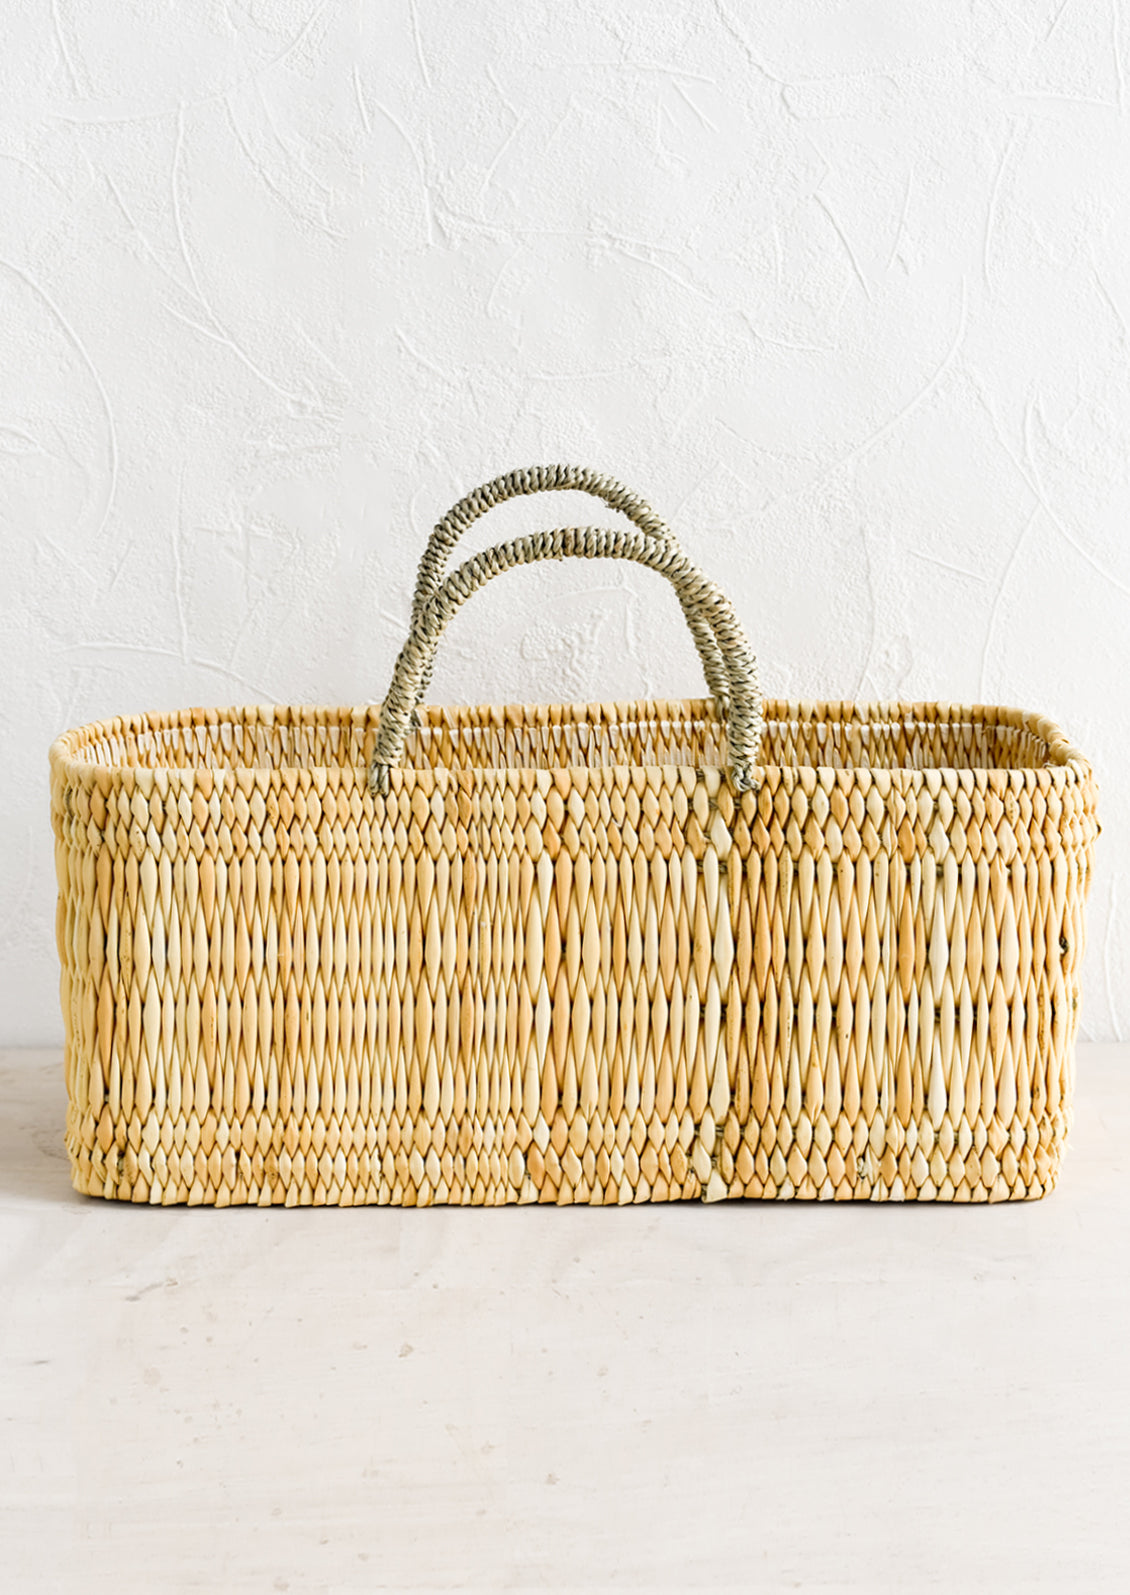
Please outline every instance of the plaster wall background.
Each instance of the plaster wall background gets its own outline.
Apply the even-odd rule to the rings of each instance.
[[[15,0],[0,66],[0,729],[5,772],[0,884],[0,1043],[55,1043],[60,1037],[45,749],[58,730],[96,717],[190,703],[367,701],[384,695],[427,530],[460,494],[503,469],[560,460],[594,465],[640,490],[730,593],[754,640],[771,695],[1000,701],[1041,709],[1060,721],[1095,761],[1105,799],[1081,1026],[1086,1037],[1122,1039],[1130,1028],[1126,666],[1130,618],[1129,20],[1113,0],[970,6],[659,0],[646,4],[303,0]],[[695,656],[667,587],[636,568],[571,564],[515,573],[478,596],[451,625],[432,686],[435,701],[612,697],[700,691]],[[609,518],[589,500],[559,496],[502,507],[467,539],[467,552],[520,530]]]

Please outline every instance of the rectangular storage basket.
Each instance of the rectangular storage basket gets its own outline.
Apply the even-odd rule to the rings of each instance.
[[[1069,1123],[1084,921],[1096,820],[1092,771],[1053,724],[1031,714],[977,706],[765,703],[752,784],[734,775],[727,717],[712,699],[423,711],[386,769],[379,708],[198,710],[116,720],[65,734],[50,749],[69,1106],[66,1139],[77,1190],[149,1203],[616,1203],[704,1196],[988,1200],[1041,1195],[1055,1185]]]
[[[617,1201],[701,1194],[984,1198],[1039,1194],[1054,1184],[1069,1119],[1085,892],[1095,826],[1089,770],[1049,722],[1007,710],[769,704],[760,790],[736,796],[721,773],[722,730],[705,702],[428,712],[410,747],[411,765],[386,798],[369,794],[364,767],[375,713],[280,709],[156,716],[97,725],[59,739],[52,752],[71,1159],[79,1190],[157,1202]]]

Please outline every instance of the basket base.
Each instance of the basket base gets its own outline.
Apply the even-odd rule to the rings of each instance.
[[[530,1139],[523,1153],[515,1141],[508,1154],[489,1149],[420,1154],[417,1134],[403,1137],[396,1151],[372,1125],[348,1137],[324,1131],[319,1152],[308,1129],[250,1118],[231,1127],[189,1120],[188,1132],[148,1151],[137,1120],[111,1127],[108,1151],[76,1125],[67,1129],[72,1185],[81,1194],[150,1205],[383,1206],[629,1205],[643,1202],[763,1200],[980,1203],[1038,1199],[1055,1189],[1069,1122],[1063,1113],[1056,1122],[977,1126],[967,1151],[924,1150],[930,1128],[880,1132],[881,1157],[867,1143],[861,1153],[841,1153],[834,1139],[825,1156],[813,1146],[805,1159],[795,1142],[788,1159],[778,1146],[766,1154],[767,1126],[726,1126],[717,1156],[706,1157],[701,1140],[687,1153],[677,1141],[671,1150],[647,1138],[641,1156],[629,1139],[626,1151],[586,1148],[581,1158],[567,1145],[564,1158]]]

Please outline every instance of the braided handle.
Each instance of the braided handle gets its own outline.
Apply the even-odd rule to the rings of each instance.
[[[421,685],[431,670],[437,646],[447,624],[462,603],[495,576],[518,565],[567,557],[627,559],[656,570],[671,582],[685,610],[703,618],[727,670],[731,696],[726,712],[731,781],[738,791],[753,788],[764,721],[756,663],[748,641],[727,597],[689,561],[679,548],[630,529],[567,528],[520,538],[476,554],[445,579],[424,603],[396,665],[382,709],[368,780],[372,793],[388,792],[390,769],[403,761],[406,740]]]
[[[497,477],[463,497],[434,527],[419,567],[412,605],[410,630],[415,630],[426,603],[438,590],[444,578],[448,554],[465,531],[492,507],[516,497],[544,491],[576,490],[586,492],[626,515],[641,532],[661,543],[678,547],[674,534],[644,500],[616,480],[586,468],[559,464],[513,471]],[[684,604],[685,617],[701,661],[709,690],[724,715],[729,692],[726,666],[716,644],[709,623]],[[418,706],[429,683],[432,671],[429,665],[422,679],[416,702]]]

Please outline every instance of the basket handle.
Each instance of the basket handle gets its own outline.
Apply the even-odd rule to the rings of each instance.
[[[704,619],[729,676],[730,699],[725,714],[730,757],[729,774],[738,791],[753,789],[763,727],[763,707],[754,655],[728,598],[676,547],[633,529],[610,530],[589,527],[561,529],[523,537],[495,546],[469,559],[441,583],[422,606],[395,666],[388,692],[383,702],[368,781],[372,793],[388,793],[390,769],[403,761],[406,740],[421,686],[431,669],[438,644],[448,623],[461,604],[493,577],[519,565],[567,557],[627,559],[656,570],[671,582],[686,612]]]
[[[614,479],[583,467],[557,464],[512,471],[494,478],[458,501],[434,527],[419,566],[412,605],[410,628],[415,630],[427,601],[437,592],[445,576],[447,557],[462,534],[493,506],[517,497],[545,491],[573,490],[586,492],[626,515],[641,532],[663,544],[679,547],[672,531],[639,496]],[[721,714],[725,713],[729,690],[727,671],[708,622],[684,603],[684,613],[702,663],[709,692],[715,699]],[[422,677],[416,707],[420,703],[431,678],[430,664]]]

